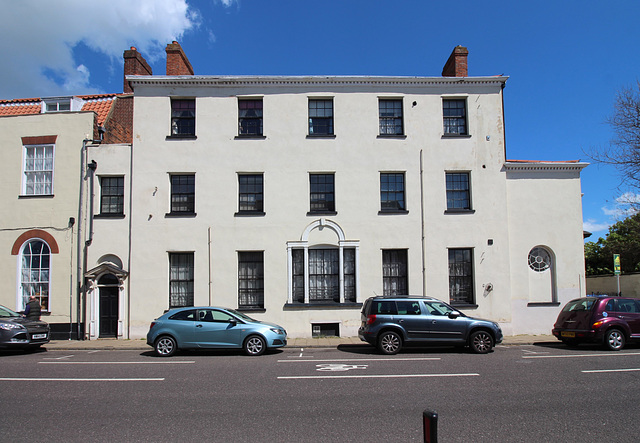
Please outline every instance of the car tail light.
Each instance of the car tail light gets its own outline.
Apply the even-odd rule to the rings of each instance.
[[[151,329],[155,326],[156,322],[151,322],[150,326],[150,330]]]
[[[376,315],[374,314],[367,316],[367,325],[370,325],[374,323],[376,319]]]

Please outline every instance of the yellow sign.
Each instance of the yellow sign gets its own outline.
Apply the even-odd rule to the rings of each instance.
[[[621,274],[620,261],[620,256],[619,254],[615,254],[613,255],[614,265],[614,275],[619,275]]]

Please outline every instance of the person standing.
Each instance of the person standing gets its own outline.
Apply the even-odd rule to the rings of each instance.
[[[27,304],[25,308],[24,314],[27,319],[32,320],[40,320],[41,312],[41,307],[38,301],[35,296],[31,295]]]

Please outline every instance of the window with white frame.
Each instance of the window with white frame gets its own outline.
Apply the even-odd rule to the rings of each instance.
[[[170,267],[169,278],[169,308],[192,306],[194,305],[194,252],[187,252],[185,253],[169,253],[169,263]]]
[[[49,311],[50,277],[50,248],[44,241],[37,239],[33,239],[24,244],[22,249],[21,264],[21,309],[24,309],[30,296],[35,296],[42,307],[43,311]]]
[[[402,99],[379,99],[379,135],[403,135],[403,104]]]
[[[443,99],[443,115],[444,135],[468,135],[466,108],[466,99]]]
[[[111,177],[105,176],[100,178],[101,197],[100,198],[100,215],[124,215],[124,176],[115,176]]]
[[[334,129],[333,125],[334,121],[333,108],[333,99],[309,99],[309,136],[329,136],[334,134]]]
[[[24,145],[24,152],[23,183],[23,195],[53,195],[53,189],[54,153],[54,145]]]
[[[446,172],[446,189],[447,211],[471,211],[470,179],[470,174],[467,172]]]

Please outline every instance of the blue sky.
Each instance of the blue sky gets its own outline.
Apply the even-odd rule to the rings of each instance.
[[[150,63],[155,74],[165,74],[164,47],[174,39],[180,42],[197,74],[209,75],[372,75],[437,76],[455,45],[469,48],[469,76],[509,75],[505,95],[507,154],[508,159],[543,160],[588,160],[588,150],[607,145],[612,133],[605,121],[612,112],[616,90],[635,86],[640,78],[639,36],[640,2],[635,0],[592,1],[588,0],[495,1],[367,0],[55,0],[2,0],[3,12],[0,29],[3,43],[0,53],[4,61],[0,76],[0,99],[5,99],[122,91],[122,52],[135,45]],[[618,200],[628,189],[621,188],[614,168],[593,163],[582,172],[583,214],[585,229],[594,233],[593,240],[606,234],[608,226],[626,215]]]

